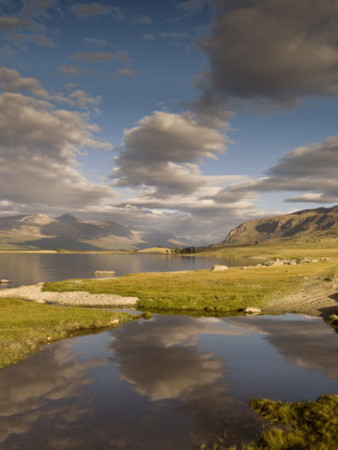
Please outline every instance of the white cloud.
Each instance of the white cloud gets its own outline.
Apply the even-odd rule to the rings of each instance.
[[[76,162],[76,157],[82,148],[103,149],[112,149],[111,145],[107,142],[96,140],[93,134],[98,131],[98,127],[88,122],[87,115],[63,110],[54,110],[50,103],[20,94],[8,93],[2,93],[0,99],[0,200],[42,209],[53,207],[72,208],[83,207],[102,203],[104,199],[112,198],[115,194],[111,188],[103,184],[90,182],[83,177]]]
[[[218,131],[201,125],[189,114],[174,114],[157,111],[152,115],[144,117],[139,121],[139,126],[125,131],[122,150],[115,160],[116,167],[115,172],[117,186],[141,187],[156,197],[169,197],[173,195],[183,195],[190,194],[206,184],[196,163],[203,158],[215,158],[217,153],[222,153],[226,151],[225,136]]]
[[[103,100],[102,99],[99,95],[95,98],[91,97],[89,94],[82,90],[78,89],[69,94],[69,97],[76,101],[77,104],[81,107],[85,107],[88,105],[95,105],[101,102]]]

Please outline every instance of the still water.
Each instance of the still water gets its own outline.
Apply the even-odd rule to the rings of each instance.
[[[94,270],[114,270],[117,276],[129,273],[160,271],[193,270],[210,268],[215,264],[224,264],[230,266],[240,266],[257,264],[258,260],[247,258],[206,258],[190,256],[135,254],[20,254],[2,253],[0,257],[0,279],[11,279],[11,285],[0,285],[0,287],[5,288],[33,284],[43,281],[58,281],[71,278],[92,278]]]
[[[114,330],[94,335],[74,338],[50,345],[30,358],[0,372],[0,446],[1,450],[16,449],[114,449],[181,450],[198,449],[202,441],[212,441],[226,430],[227,445],[256,438],[262,424],[248,406],[248,401],[255,396],[294,401],[317,398],[320,394],[338,392],[338,335],[320,319],[296,315],[217,318],[201,318],[156,315],[149,320],[140,319]]]

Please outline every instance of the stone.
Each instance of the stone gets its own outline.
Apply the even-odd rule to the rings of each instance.
[[[7,284],[11,282],[10,280],[4,279],[0,279],[0,284]]]
[[[246,307],[244,311],[245,313],[250,314],[258,314],[262,312],[263,311],[259,308],[253,307]]]
[[[114,277],[115,275],[115,271],[111,270],[108,271],[104,270],[96,270],[94,273],[95,276],[104,277]]]
[[[214,271],[226,271],[230,269],[225,265],[214,265],[211,270]]]

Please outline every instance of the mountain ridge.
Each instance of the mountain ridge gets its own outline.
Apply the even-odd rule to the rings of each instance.
[[[125,226],[111,220],[91,222],[79,219],[69,213],[53,218],[43,214],[28,214],[0,217],[0,249],[43,250],[54,250],[62,248],[70,250],[90,250],[94,251],[109,250],[135,250],[159,246],[183,247],[190,244],[190,242],[176,236],[172,233],[165,233],[155,230],[130,229]]]
[[[245,245],[259,243],[269,241],[303,239],[317,239],[329,237],[338,237],[338,205],[328,208],[308,209],[271,217],[253,220],[245,222],[232,229],[228,234],[222,244],[229,245]]]

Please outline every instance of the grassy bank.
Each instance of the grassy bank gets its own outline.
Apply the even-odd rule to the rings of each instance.
[[[110,294],[138,297],[140,301],[138,306],[143,309],[199,311],[211,311],[224,312],[237,310],[250,306],[264,308],[274,299],[285,295],[300,287],[307,282],[323,283],[323,279],[330,279],[338,274],[338,257],[330,261],[290,266],[248,267],[244,270],[243,268],[231,268],[227,271],[221,272],[215,272],[208,270],[191,271],[174,273],[148,273],[127,275],[113,279],[99,280],[69,280],[45,284],[44,290],[57,292],[74,291],[87,291],[91,293]]]
[[[76,307],[72,308],[64,308],[53,306],[40,304],[14,299],[0,299],[0,369],[25,357],[30,353],[36,350],[39,345],[54,341],[75,335],[81,332],[88,332],[110,326],[116,326],[120,323],[126,322],[132,319],[130,315],[122,313],[116,313],[100,310],[80,308]]]
[[[312,258],[331,257],[337,257],[338,253],[338,238],[324,238],[313,241],[305,240],[288,240],[276,242],[271,242],[271,241],[254,245],[231,246],[217,245],[205,248],[200,252],[195,255],[200,256],[215,256],[219,257],[236,256],[247,257],[286,258],[290,259],[308,257]]]
[[[266,431],[263,432],[258,443],[250,443],[244,444],[240,447],[230,447],[226,446],[226,439],[218,439],[218,442],[214,443],[210,446],[204,443],[199,449],[204,450],[287,450],[295,449],[300,450],[332,450],[338,448],[338,395],[323,395],[315,401],[299,402],[287,402],[273,401],[265,399],[253,399],[250,403],[250,407],[266,420]]]

